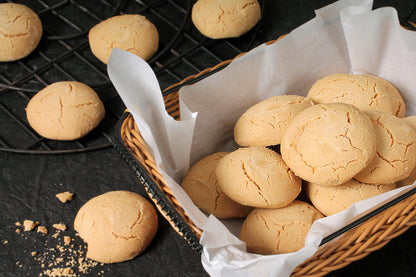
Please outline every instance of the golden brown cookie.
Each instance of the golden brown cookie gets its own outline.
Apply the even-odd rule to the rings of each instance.
[[[295,116],[300,112],[314,104],[309,98],[295,95],[282,95],[280,96],[274,96],[258,103],[247,110],[238,120],[234,128],[234,140],[241,146],[268,146],[280,144],[282,136],[287,127]]]
[[[105,64],[107,64],[112,50],[114,48],[118,48],[134,54],[145,60],[147,60],[157,51],[159,43],[159,35],[155,25],[143,16],[136,14],[126,14],[124,15],[114,16],[98,24],[91,29],[89,33],[89,41],[91,49],[94,55]]]
[[[76,216],[74,223],[74,227],[81,237],[88,245],[87,257],[96,261],[104,263],[113,263],[125,261],[132,259],[144,251],[151,241],[156,233],[158,226],[158,219],[156,211],[150,202],[138,194],[127,191],[111,191],[91,199],[81,207]]]
[[[238,37],[244,34],[254,27],[261,17],[261,11],[260,6],[257,0],[198,0],[194,5],[192,9],[192,20],[196,28],[205,36],[215,39]]]
[[[341,102],[351,104],[364,111],[372,110],[390,113],[398,117],[404,117],[406,112],[404,100],[396,87],[386,80],[372,75],[335,74],[324,77],[319,80],[313,85],[308,94],[308,96],[316,103],[322,103]]]
[[[286,207],[275,209],[254,209],[247,217],[243,223],[239,237],[242,241],[246,242],[247,249],[249,252],[266,255],[294,252],[300,249],[304,246],[306,236],[314,221],[324,216],[311,205],[301,201],[295,200]]]
[[[42,36],[43,30],[41,22],[37,14],[27,6],[19,4],[9,3],[2,3],[0,6],[0,62],[5,62],[19,60],[29,55],[37,46]]]
[[[337,186],[323,186],[307,182],[305,184],[304,188],[310,200],[316,209],[317,208],[323,215],[328,216],[337,213],[349,208],[354,203],[383,193],[397,188],[396,183],[388,184],[368,184],[362,183],[354,179],[353,179],[345,183]]]
[[[219,218],[237,218],[246,217],[248,213],[252,210],[252,207],[242,205],[230,199],[222,190],[217,183],[215,172],[216,167],[220,159],[225,156],[228,152],[219,152],[210,155],[200,160],[191,167],[183,180],[181,186],[190,197],[196,206],[202,210]]]
[[[416,131],[401,119],[387,113],[372,111],[367,111],[366,113],[373,123],[377,142],[376,155],[369,165],[355,176],[356,179],[362,182],[375,184],[396,182],[409,176],[411,172],[415,167],[416,163]]]
[[[26,109],[27,118],[32,128],[42,136],[50,139],[63,140],[74,140],[84,136],[96,127],[105,115],[105,111],[104,106],[100,99],[93,89],[82,83],[74,81],[64,81],[51,84],[37,93],[29,102]]]
[[[258,147],[252,147],[248,148],[241,148],[223,157],[218,163],[216,169],[216,173],[218,184],[229,197],[235,201],[241,204],[254,207],[269,208],[276,208],[286,206],[295,199],[300,192],[301,188],[301,179],[295,176],[291,170],[286,165],[279,154],[270,149]]]
[[[416,180],[416,167],[410,174],[409,176],[397,182],[398,187],[401,187],[413,184]],[[403,118],[404,123],[405,122],[410,126],[416,131],[416,116],[410,116]]]
[[[376,141],[373,125],[368,117],[362,112],[352,105],[341,103],[329,103],[316,105],[306,109],[297,115],[288,127],[283,136],[281,147],[281,151],[283,159],[296,175],[307,181],[323,185],[338,185],[347,182],[368,165],[375,155]]]

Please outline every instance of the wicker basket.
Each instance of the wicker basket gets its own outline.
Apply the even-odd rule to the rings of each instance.
[[[316,253],[292,272],[292,276],[323,276],[330,272],[344,267],[353,262],[363,258],[370,253],[383,247],[392,239],[403,233],[410,227],[416,224],[416,189],[413,189],[404,195],[380,207],[363,217],[357,220],[335,233],[325,238]],[[153,158],[140,134],[132,116],[127,111],[119,121],[117,132],[117,136],[113,139],[113,143],[137,175],[150,197],[164,217],[168,220],[171,225],[196,251],[201,252],[202,246],[198,243],[202,232],[191,220],[180,205],[160,173]],[[168,112],[174,119],[179,119],[179,98],[178,90],[164,96],[165,105]],[[179,83],[169,87],[164,91],[171,91],[183,84],[196,80],[229,64],[233,60],[228,60],[185,79]],[[340,237],[335,241],[327,243],[335,237]],[[276,40],[268,43],[273,44]]]

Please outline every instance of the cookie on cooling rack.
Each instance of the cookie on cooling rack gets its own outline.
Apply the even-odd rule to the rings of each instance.
[[[137,14],[126,14],[124,15],[114,16],[98,24],[91,29],[89,33],[89,43],[93,54],[106,65],[107,63],[113,48],[118,48],[134,54],[147,61],[157,51],[159,43],[159,35],[157,29],[154,24],[145,17]]]
[[[254,27],[261,17],[261,11],[260,6],[257,0],[242,0],[238,1],[230,0],[198,0],[194,5],[192,9],[192,20],[196,28],[204,35],[210,38],[217,39],[236,37],[240,36],[247,32]]]
[[[155,235],[158,227],[158,219],[157,214],[152,204],[140,195],[129,191],[111,191],[91,199],[81,207],[76,216],[74,223],[74,227],[84,241],[88,244],[87,257],[96,261],[104,263],[113,263],[126,261],[132,259],[144,251],[150,243]]]
[[[0,62],[6,62],[19,60],[29,55],[37,46],[42,36],[43,30],[41,22],[37,14],[25,5],[10,3],[2,3],[0,6]]]
[[[82,83],[74,81],[62,81],[50,85],[38,92],[29,102],[26,108],[27,119],[32,128],[42,136],[46,138],[58,140],[75,140],[87,135],[92,129],[96,128],[105,115],[105,109],[103,104],[94,90],[88,86]]]

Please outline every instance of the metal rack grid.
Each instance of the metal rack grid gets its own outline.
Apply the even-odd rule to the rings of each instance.
[[[111,145],[107,139],[124,111],[125,107],[107,76],[106,66],[93,56],[89,48],[88,37],[88,30],[98,23],[112,16],[120,14],[142,14],[155,24],[159,32],[160,40],[158,52],[148,61],[157,76],[162,90],[188,76],[249,50],[260,43],[255,39],[262,22],[241,38],[225,40],[213,40],[205,37],[196,30],[190,19],[190,13],[194,1],[188,0],[75,0],[22,0],[12,2],[23,4],[29,7],[39,15],[43,26],[43,36],[36,50],[26,58],[13,62],[0,63],[0,123],[3,127],[0,131],[0,150],[19,153],[44,154],[69,153],[83,152],[107,147]],[[30,99],[40,90],[53,82],[74,80],[82,82],[90,86],[98,93],[106,108],[106,115],[102,123],[93,131],[85,137],[75,141],[59,141],[46,139],[40,136],[31,128],[26,119],[25,108]],[[258,1],[264,7],[264,1]]]

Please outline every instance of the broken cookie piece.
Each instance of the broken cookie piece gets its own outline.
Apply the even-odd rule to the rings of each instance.
[[[31,220],[24,220],[23,225],[24,227],[24,231],[32,231],[39,223],[40,222],[35,222]]]
[[[66,192],[64,192],[56,194],[56,197],[63,203],[70,201],[73,199],[73,193],[72,193],[68,191]]]

